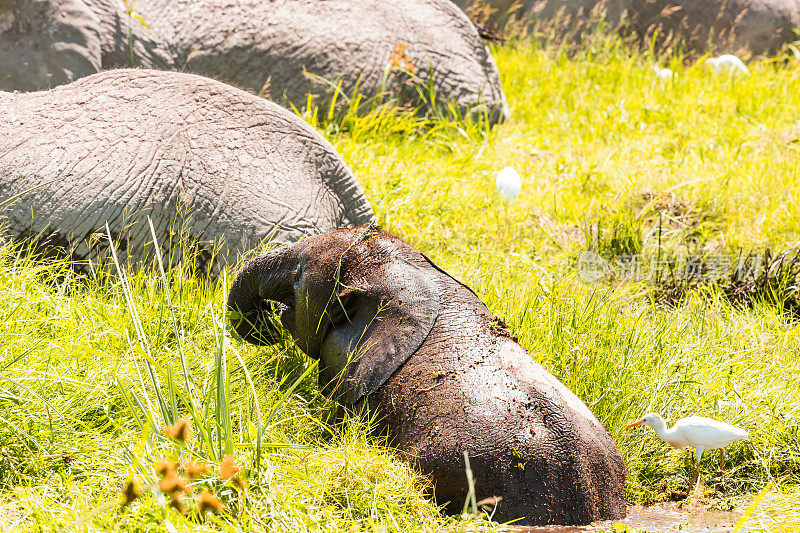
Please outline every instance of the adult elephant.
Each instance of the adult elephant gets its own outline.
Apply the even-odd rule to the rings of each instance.
[[[39,0],[0,0],[0,91],[34,91],[71,82],[78,78],[98,72],[102,65],[101,40],[99,20],[82,0],[43,1]]]
[[[556,26],[570,31],[584,27],[595,17],[602,15],[612,28],[624,21],[645,42],[649,42],[655,31],[661,37],[670,36],[680,38],[690,50],[702,53],[706,51],[760,54],[772,54],[784,44],[798,39],[794,30],[800,28],[800,1],[796,0],[541,0],[452,0],[461,7],[476,14],[480,12],[479,6],[489,6],[488,20],[495,24],[503,24],[512,19],[520,20],[525,26],[539,24],[546,28],[557,22]]]
[[[479,20],[492,26],[504,26],[511,22],[520,23],[524,28],[539,25],[546,29],[550,29],[555,24],[563,30],[572,30],[576,26],[582,26],[590,19],[594,9],[602,6],[611,12],[607,17],[613,19],[619,19],[618,7],[626,0],[612,0],[605,2],[601,0],[451,0],[465,11]]]
[[[624,465],[619,452],[604,427],[575,395],[531,358],[470,289],[463,285],[405,242],[372,224],[323,234],[262,254],[245,265],[231,286],[228,301],[232,324],[242,338],[254,344],[271,344],[280,338],[268,310],[279,309],[280,321],[307,355],[320,360],[320,385],[343,405],[379,415],[376,433],[388,435],[388,442],[434,482],[436,499],[458,513],[468,493],[463,452],[469,453],[478,499],[496,497],[495,520],[520,519],[520,524],[580,524],[625,516]]]
[[[389,91],[411,102],[432,104],[443,109],[451,102],[463,112],[486,111],[493,122],[504,119],[508,112],[494,59],[467,17],[448,0],[235,0],[139,0],[131,13],[120,0],[0,0],[0,50],[13,50],[19,59],[0,58],[0,90],[34,90],[79,77],[98,69],[135,66],[195,72],[225,81],[259,94],[267,94],[276,101],[303,109],[310,93],[327,100],[338,83],[346,97],[357,91],[370,97]],[[69,54],[70,61],[46,60],[48,53],[57,58]],[[430,102],[430,88],[436,92],[436,102]]]
[[[228,260],[265,241],[292,243],[304,235],[374,220],[371,208],[354,176],[330,144],[300,118],[277,105],[217,81],[190,74],[132,69],[104,72],[49,91],[0,95],[0,201],[30,190],[1,213],[3,234],[14,239],[36,238],[42,246],[65,248],[75,259],[95,258],[100,250],[92,242],[92,236],[108,224],[124,258],[139,261],[153,251],[147,216],[152,220],[158,241],[166,254],[179,239],[201,247],[200,260],[215,272]]]
[[[648,39],[657,29],[658,35],[673,35],[681,38],[688,48],[702,53],[709,50],[719,53],[725,52],[764,55],[775,54],[785,44],[799,39],[795,29],[800,29],[800,0],[706,0],[702,2],[691,0],[635,0],[629,9],[633,29],[641,36]]]

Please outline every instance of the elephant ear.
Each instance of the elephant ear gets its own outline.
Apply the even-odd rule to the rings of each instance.
[[[331,392],[340,403],[350,405],[376,390],[417,351],[428,336],[439,314],[441,303],[441,291],[432,272],[415,265],[400,257],[396,257],[369,270],[353,287],[347,288],[328,306],[334,324],[321,348],[320,355],[321,362],[320,383],[324,390]]]
[[[79,78],[98,72],[102,62],[100,21],[82,0],[0,0],[0,90],[11,91],[36,91],[71,82]]]

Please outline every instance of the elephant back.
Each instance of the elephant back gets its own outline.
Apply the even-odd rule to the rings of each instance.
[[[579,398],[537,362],[512,337],[475,294],[442,272],[438,277],[444,290],[438,320],[422,347],[368,400],[371,411],[379,413],[376,433],[388,436],[389,441],[423,472],[436,481],[435,491],[438,503],[449,502],[448,511],[460,512],[467,493],[463,452],[468,452],[475,480],[477,500],[502,496],[493,518],[500,522],[515,520],[528,525],[561,524],[587,524],[594,521],[624,517],[627,508],[624,491],[625,466],[620,453],[606,429]]]
[[[267,95],[275,101],[304,108],[310,93],[321,103],[330,100],[337,87],[346,96],[337,98],[342,101],[357,91],[369,97],[387,93],[399,95],[408,101],[444,108],[452,102],[464,112],[485,105],[495,121],[507,118],[508,109],[500,84],[498,71],[490,52],[465,14],[448,0],[377,0],[241,0],[237,2],[222,0],[150,0],[141,2],[140,12],[147,22],[150,33],[158,38],[174,59],[174,67],[208,75],[254,92]],[[430,88],[436,93],[436,102],[421,102],[418,87],[430,98]]]
[[[149,234],[145,218],[151,217],[162,247],[184,237],[221,252],[214,264],[223,264],[227,253],[239,254],[264,242],[292,242],[307,234],[370,221],[374,215],[357,181],[331,145],[302,120],[281,107],[219,82],[189,74],[141,70],[108,71],[50,91],[10,95],[4,106],[9,112],[0,116],[0,198],[39,186],[15,202],[5,214],[12,237],[44,234],[67,246],[78,259],[89,257],[91,236],[107,224],[123,243],[120,251],[136,260],[146,257]]]

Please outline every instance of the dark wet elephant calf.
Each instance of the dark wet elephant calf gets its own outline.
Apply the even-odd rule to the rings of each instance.
[[[529,356],[473,292],[404,242],[371,224],[324,234],[262,254],[247,264],[232,284],[228,304],[236,331],[248,342],[267,345],[279,338],[272,322],[264,313],[272,300],[282,311],[279,319],[305,353],[320,360],[320,384],[343,404],[381,413],[376,432],[388,435],[390,444],[422,472],[432,476],[438,501],[459,512],[467,494],[463,452],[468,451],[476,481],[477,498],[501,497],[494,518],[501,521],[520,519],[522,524],[579,524],[625,516],[624,467],[621,455],[604,427],[575,395]]]

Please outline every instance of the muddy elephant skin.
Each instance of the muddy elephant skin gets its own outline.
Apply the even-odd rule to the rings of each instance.
[[[28,66],[26,71],[9,66],[0,72],[0,90],[40,90],[84,75],[99,67],[106,69],[133,66],[184,71],[206,75],[300,109],[306,106],[308,94],[316,95],[320,104],[330,99],[337,82],[346,97],[358,91],[369,97],[386,91],[400,95],[404,101],[426,105],[419,97],[418,88],[428,95],[430,86],[437,92],[436,106],[442,109],[451,101],[463,112],[486,112],[494,123],[509,115],[494,59],[468,18],[448,0],[237,0],[139,0],[131,17],[119,0],[0,0],[0,49],[12,47]],[[85,63],[63,66],[42,63],[41,56],[72,46],[73,55],[83,53]]]
[[[505,24],[511,17],[519,19],[525,24],[541,24],[546,31],[549,22],[559,19],[561,28],[571,31],[587,24],[592,17],[602,13],[608,25],[614,27],[624,20],[645,44],[649,44],[655,31],[660,39],[670,36],[680,38],[689,50],[701,53],[708,51],[753,54],[771,54],[777,52],[783,44],[798,40],[798,35],[794,30],[800,28],[800,0],[527,0],[519,2],[512,0],[480,0],[475,7],[475,0],[452,0],[468,12],[480,12],[479,5],[489,5],[491,12],[488,20],[494,24]]]
[[[35,187],[0,213],[3,235],[14,239],[39,238],[41,242],[68,249],[74,259],[93,258],[92,235],[109,225],[112,235],[119,238],[120,256],[138,261],[152,251],[152,239],[146,219],[151,218],[164,253],[177,237],[204,244],[204,261],[215,242],[220,252],[209,266],[215,269],[261,242],[289,243],[305,235],[373,220],[373,213],[356,179],[332,146],[300,118],[275,104],[225,84],[195,75],[148,70],[124,69],[97,74],[48,91],[29,93],[0,93],[0,201]]]
[[[231,323],[242,338],[255,344],[270,344],[280,337],[271,309],[279,309],[281,323],[307,355],[320,360],[320,387],[344,405],[379,415],[375,433],[386,437],[399,454],[434,481],[436,499],[450,511],[460,512],[467,493],[463,451],[469,452],[478,499],[500,497],[493,518],[499,521],[519,519],[521,524],[586,524],[592,521],[625,516],[624,461],[606,430],[578,398],[529,356],[473,292],[404,242],[372,224],[323,234],[262,254],[246,264],[231,286],[228,302]]]

